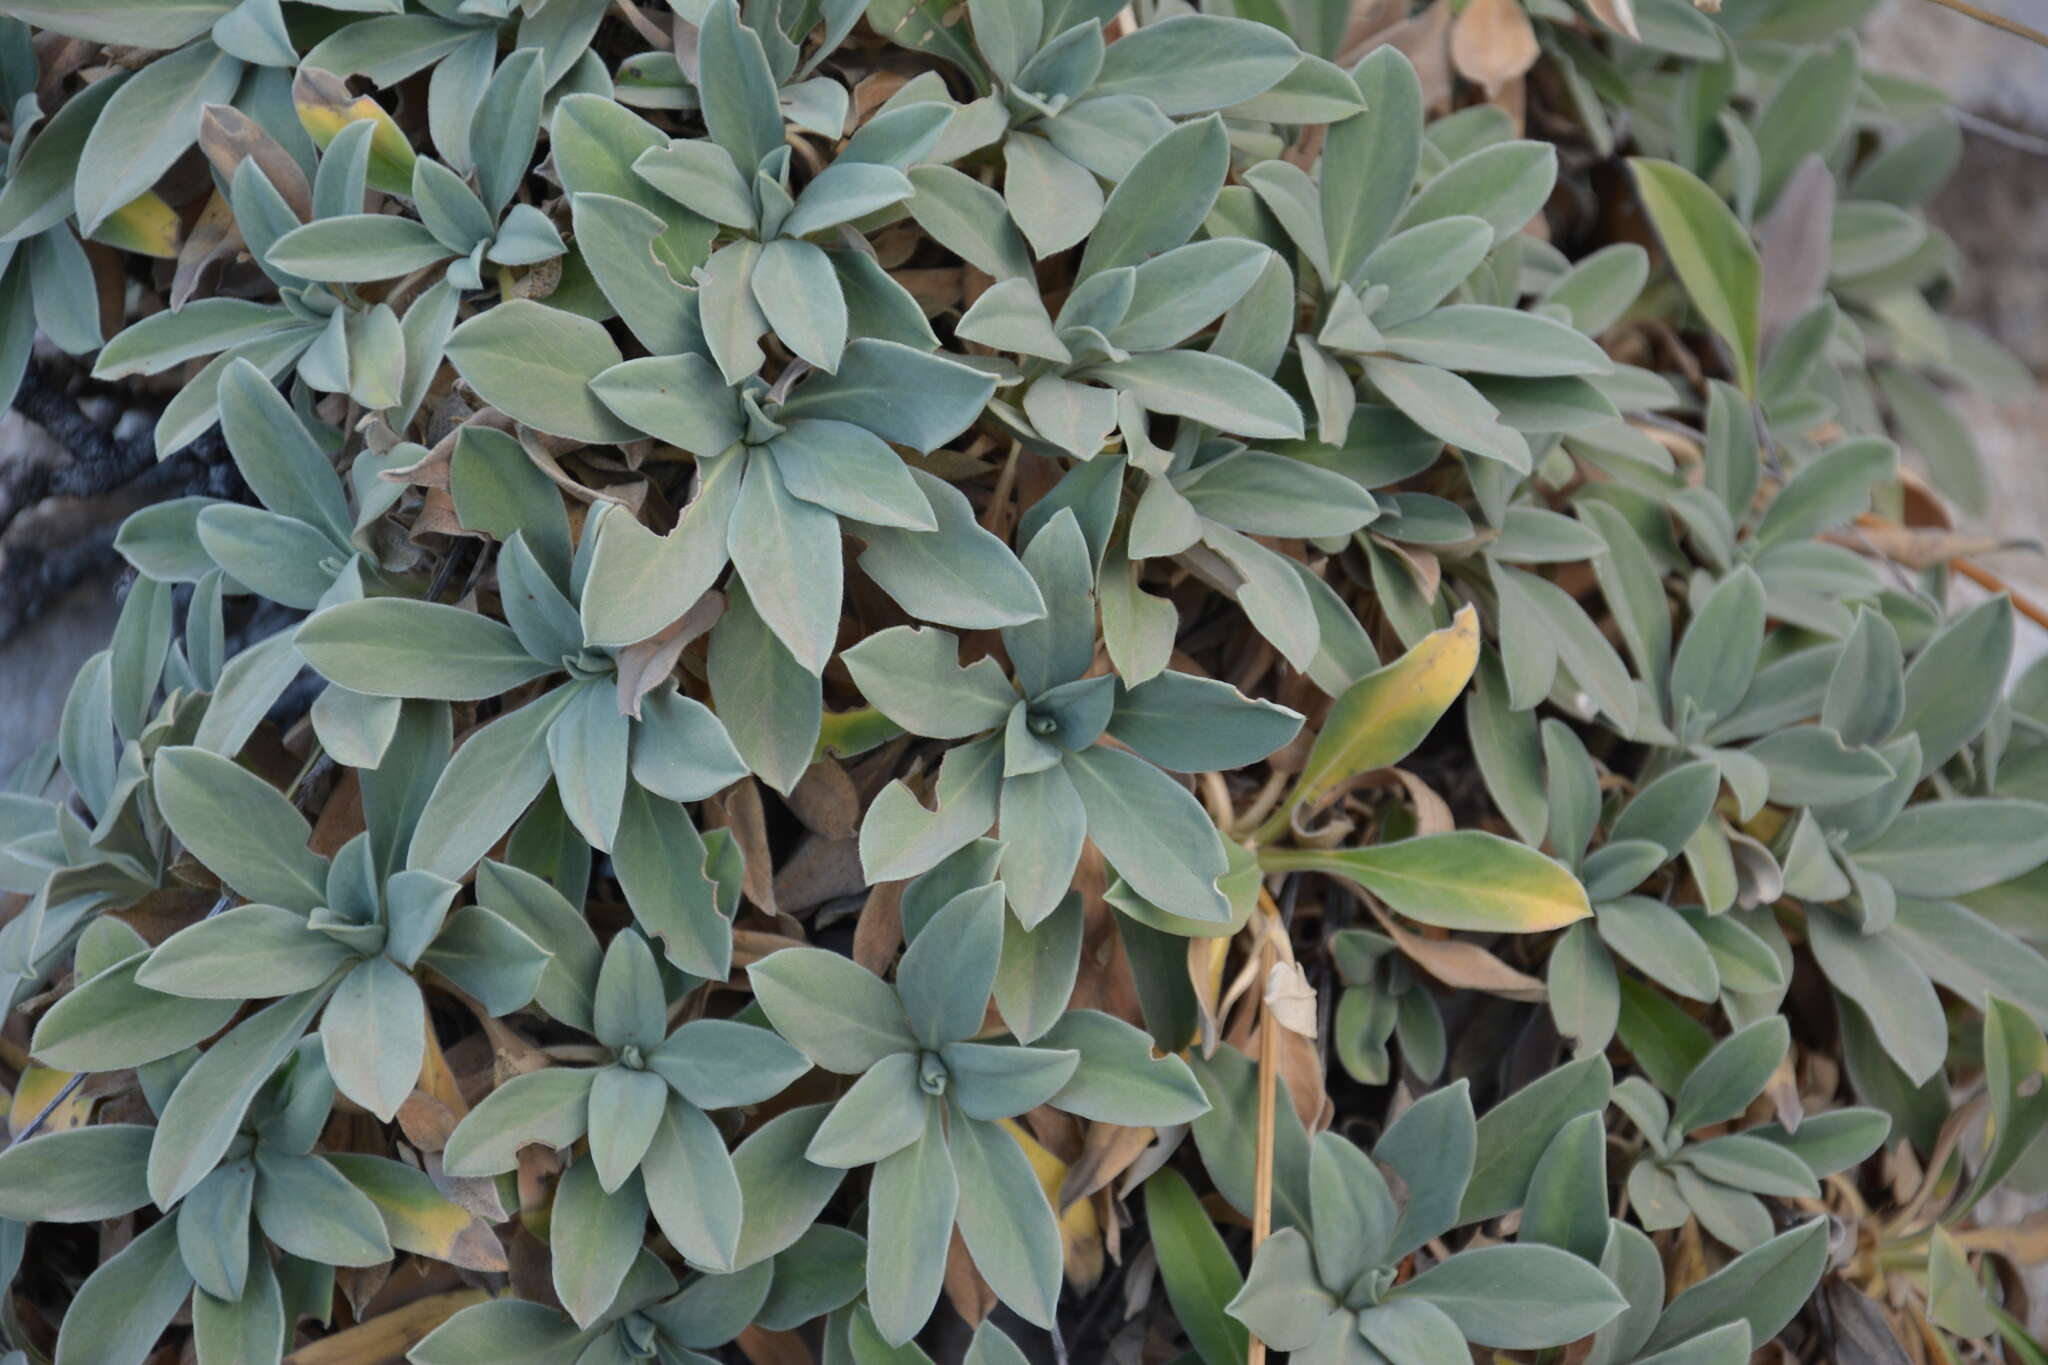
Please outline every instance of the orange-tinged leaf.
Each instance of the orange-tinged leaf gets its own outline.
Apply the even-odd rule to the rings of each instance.
[[[1273,849],[1261,853],[1261,866],[1268,872],[1318,872],[1347,879],[1371,892],[1394,910],[1420,922],[1456,930],[1529,933],[1558,928],[1591,914],[1585,890],[1564,866],[1525,845],[1479,831],[1459,831],[1362,848],[1323,850]]]
[[[127,252],[163,259],[175,259],[179,254],[182,238],[182,225],[178,213],[154,191],[145,191],[107,217],[92,234],[94,240]]]
[[[1450,625],[1427,635],[1401,657],[1353,683],[1334,704],[1295,787],[1257,836],[1262,843],[1282,831],[1295,809],[1316,803],[1357,774],[1393,765],[1414,750],[1466,686],[1477,664],[1480,640],[1477,611],[1469,604],[1460,609]]]

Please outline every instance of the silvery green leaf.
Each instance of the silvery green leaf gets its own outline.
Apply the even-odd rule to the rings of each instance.
[[[1598,345],[1563,325],[1537,315],[1506,308],[1454,304],[1437,308],[1383,332],[1385,349],[1406,359],[1447,369],[1489,374],[1531,377],[1603,373],[1612,365]]]
[[[614,869],[638,925],[662,943],[665,956],[678,968],[694,976],[723,981],[730,974],[731,934],[728,912],[720,907],[718,888],[708,874],[708,848],[681,806],[629,783],[624,801],[619,831],[612,850]]]
[[[876,1163],[916,1142],[925,1131],[927,1109],[935,1103],[920,1086],[920,1054],[906,1051],[885,1056],[866,1069],[836,1103],[804,1152],[805,1159],[819,1165],[845,1169]]]
[[[83,1223],[121,1216],[150,1202],[144,1172],[153,1131],[147,1124],[100,1123],[92,1126],[44,1133],[35,1141],[13,1143],[0,1157],[0,1180],[4,1180],[4,1192],[0,1192],[0,1216],[27,1222]]]
[[[488,209],[463,179],[431,157],[420,157],[414,164],[412,196],[422,221],[448,251],[458,254],[466,253],[477,244],[491,239],[497,229]]]
[[[1248,168],[1242,179],[1330,289],[1342,282],[1331,280],[1328,236],[1321,218],[1321,190],[1304,170],[1290,162],[1273,159]]]
[[[569,196],[575,237],[600,289],[636,337],[657,356],[706,352],[695,293],[678,282],[657,252],[667,225],[661,217],[629,199],[589,192]]]
[[[633,171],[652,186],[693,211],[717,223],[750,232],[758,225],[750,174],[743,173],[729,152],[716,142],[675,138],[665,146],[653,148],[639,156],[633,163]]]
[[[834,165],[870,164],[890,167],[900,172],[929,157],[955,115],[951,102],[937,98],[898,104],[893,98],[856,130],[837,154]],[[897,95],[906,96],[909,88],[907,84]]]
[[[847,337],[847,313],[836,275],[825,252],[815,244],[784,237],[764,245],[749,282],[761,314],[780,340],[800,357],[828,373],[837,368]]]
[[[1214,15],[1176,15],[1144,25],[1108,48],[1093,89],[1107,94],[1140,96],[1151,100],[1170,116],[1191,115],[1236,104],[1270,89],[1292,71],[1302,54],[1280,30],[1266,24]]]
[[[238,469],[267,509],[323,530],[339,545],[346,545],[351,525],[339,480],[329,461],[290,405],[256,366],[243,359],[228,362],[218,382],[222,431]]]
[[[687,1102],[670,1097],[641,1161],[639,1175],[649,1207],[664,1237],[696,1265],[720,1274],[734,1265],[742,1229],[742,1199],[740,1179],[721,1133],[703,1112]]]
[[[1328,1319],[1344,1311],[1333,1295],[1320,1283],[1311,1245],[1300,1229],[1284,1226],[1267,1239],[1255,1255],[1243,1287],[1231,1301],[1227,1311],[1270,1346],[1299,1354],[1319,1338]]]
[[[640,1179],[630,1178],[616,1192],[607,1194],[602,1188],[592,1160],[572,1162],[556,1186],[551,1223],[553,1287],[577,1325],[589,1328],[610,1306],[633,1263],[644,1234],[648,1202]]]
[[[214,503],[200,513],[195,526],[207,557],[234,579],[271,602],[306,612],[315,608],[334,586],[334,573],[340,556],[327,534],[293,518],[234,503]]]
[[[1099,385],[1079,383],[1052,372],[1033,380],[1022,396],[1023,413],[1040,435],[1061,450],[1085,461],[1101,452],[1118,420],[1118,397],[1116,391]],[[1067,349],[1056,337],[1053,343]]]
[[[464,874],[497,843],[546,785],[551,772],[545,739],[549,728],[571,699],[569,690],[559,688],[497,718],[470,734],[442,773],[422,811],[409,846],[408,862],[454,878]]]
[[[1047,607],[1044,616],[1005,628],[1004,641],[1020,685],[1027,697],[1035,697],[1053,687],[1081,677],[1092,658],[1095,633],[1094,579],[1092,561],[1073,512],[1064,509],[1034,536],[1021,557]]]
[[[511,1297],[486,1300],[469,1306],[441,1323],[412,1349],[411,1356],[420,1365],[467,1365],[479,1359],[499,1358],[508,1348],[522,1351],[530,1365],[574,1365],[588,1344],[591,1334],[581,1330],[565,1312],[541,1303]]]
[[[926,165],[913,168],[909,177],[915,192],[906,205],[913,218],[939,243],[981,271],[998,279],[1031,276],[1031,255],[1015,224],[1011,220],[999,193],[949,166]]]
[[[734,1264],[744,1266],[785,1250],[800,1239],[837,1188],[843,1173],[804,1161],[802,1152],[828,1111],[828,1105],[814,1105],[787,1111],[766,1122],[740,1144],[733,1154],[733,1163],[744,1195],[744,1217]]]
[[[585,194],[629,202],[662,225],[652,242],[654,261],[673,280],[685,280],[706,258],[714,228],[710,222],[673,203],[631,171],[633,162],[649,148],[666,145],[669,137],[618,103],[594,94],[568,93],[558,98],[550,125],[550,144],[556,168],[572,201]],[[638,233],[643,218],[619,210],[605,214],[606,220]],[[606,278],[602,259],[592,266],[602,280]]]
[[[470,122],[467,148],[475,170],[484,203],[495,213],[502,212],[512,199],[532,164],[532,153],[538,136],[544,95],[550,80],[543,54],[538,48],[522,46],[503,60],[476,103]]]
[[[1093,366],[1083,374],[1134,395],[1151,412],[1194,419],[1221,430],[1253,438],[1299,438],[1303,433],[1302,417],[1293,399],[1269,379],[1233,361],[1199,351],[1173,350],[1133,355],[1127,359]]]
[[[1386,1259],[1397,1217],[1393,1198],[1380,1171],[1358,1147],[1334,1134],[1326,1133],[1315,1139],[1309,1161],[1309,1193],[1313,1222],[1309,1232],[1319,1276],[1326,1283],[1350,1284]]]
[[[1364,362],[1365,377],[1412,421],[1435,436],[1470,453],[1494,459],[1519,472],[1527,472],[1530,458],[1527,443],[1519,433],[1497,422],[1498,411],[1462,378],[1440,368],[1380,357],[1367,357]]]
[[[326,863],[306,847],[312,833],[303,816],[272,786],[225,758],[194,748],[166,748],[158,752],[155,767],[155,794],[166,821],[190,851],[228,884],[250,899],[304,912],[324,899]]]
[[[1078,273],[1083,280],[1104,270],[1137,265],[1149,257],[1188,242],[1213,205],[1227,169],[1228,147],[1221,119],[1212,116],[1180,125],[1153,142],[1120,179],[1085,247]],[[1047,129],[1056,147],[1060,146],[1056,119]],[[1090,101],[1062,113],[1070,119]]]
[[[1071,360],[1071,352],[1059,339],[1034,281],[1023,276],[998,281],[976,298],[954,327],[958,337],[997,349],[1062,362]]]
[[[817,949],[795,948],[779,950],[749,968],[749,979],[763,1008],[778,1031],[821,1067],[842,1074],[861,1074],[885,1057],[915,1049],[917,1045],[896,994],[871,973],[846,958]]]
[[[1672,1122],[1676,1131],[1686,1132],[1739,1115],[1764,1088],[1786,1049],[1789,1034],[1783,1016],[1768,1016],[1738,1030],[1719,1043],[1688,1073],[1675,1102]]]
[[[1911,732],[1919,736],[1922,750],[1920,777],[1930,775],[1984,729],[1994,706],[2004,677],[2013,651],[2013,606],[2009,597],[2002,595],[1979,604],[1949,621],[1915,658],[1905,674],[1903,711],[1896,723],[1899,733]]]
[[[1147,151],[1175,127],[1151,100],[1136,96],[1110,94],[1081,99],[1061,110],[1057,116],[1041,121],[1040,130],[1057,151],[1106,180],[1119,181],[1129,174]]]
[[[1107,733],[1156,764],[1175,771],[1198,772],[1229,770],[1256,763],[1289,741],[1300,730],[1302,718],[1287,708],[1247,697],[1226,683],[1167,670],[1119,696]]]
[[[1675,994],[1701,1001],[1714,1001],[1721,985],[1713,954],[1677,911],[1647,897],[1625,896],[1601,903],[1597,908],[1599,935],[1614,951]]]
[[[1617,242],[1594,252],[1575,264],[1570,272],[1545,291],[1544,301],[1564,307],[1570,312],[1572,325],[1589,336],[1596,336],[1615,324],[1637,299],[1647,279],[1649,264],[1647,253],[1635,242]]]
[[[706,127],[715,141],[729,152],[744,174],[750,174],[771,151],[783,145],[783,123],[776,86],[759,34],[742,24],[734,0],[712,0],[698,33],[698,60],[703,83],[700,88]]]
[[[1050,1101],[1056,1107],[1094,1121],[1152,1127],[1189,1122],[1209,1109],[1209,1101],[1185,1063],[1175,1056],[1153,1057],[1150,1036],[1116,1017],[1093,1010],[1070,1010],[1038,1041],[1041,1048],[1076,1051],[1081,1057],[1071,1078]]]
[[[909,878],[932,868],[949,854],[986,832],[996,819],[1003,755],[1000,737],[993,736],[948,750],[933,791],[936,810],[927,807],[900,781],[891,783],[878,794],[864,817],[859,838],[862,867],[870,882]]]
[[[1806,1301],[1826,1264],[1827,1222],[1815,1218],[1736,1258],[1716,1273],[1688,1288],[1671,1301],[1641,1350],[1656,1353],[1713,1328],[1733,1322],[1747,1322],[1754,1341],[1769,1341],[1777,1335]]]
[[[421,965],[438,972],[474,998],[492,1016],[507,1014],[534,1000],[550,958],[550,951],[498,913],[476,906],[466,906],[454,911],[437,937],[421,956]]]
[[[906,464],[882,439],[859,425],[827,419],[800,419],[766,444],[766,451],[792,497],[855,520],[916,531],[936,530],[934,513]]]
[[[598,977],[594,1001],[593,1032],[603,1045],[615,1051],[631,1046],[646,1052],[658,1047],[665,1040],[667,1001],[654,955],[641,935],[623,931],[608,945]]]
[[[9,172],[4,189],[0,189],[0,237],[9,242],[30,239],[56,225],[72,213],[80,156],[104,109],[129,78],[123,73],[111,73],[68,98],[18,154],[10,156]],[[29,129],[24,123],[14,137],[15,146],[20,146]],[[141,41],[133,38],[109,38],[105,41]],[[156,317],[174,317],[178,314],[167,312]]]
[[[1165,252],[1136,266],[1131,304],[1109,334],[1113,342],[1134,352],[1170,347],[1211,323],[1241,298],[1264,270],[1269,250],[1261,244],[1231,237],[1188,244]]]
[[[1914,806],[1903,811],[1881,835],[1855,849],[1855,861],[1885,878],[1903,895],[1932,899],[1965,895],[2030,871],[2048,857],[2048,806],[2026,801],[1952,798],[1945,801]]]
[[[285,997],[242,1020],[218,1039],[185,1071],[160,1112],[148,1170],[150,1194],[160,1209],[175,1204],[212,1170],[231,1145],[258,1090],[294,1048],[327,997],[324,989]]]
[[[399,598],[376,598],[341,603],[321,611],[300,628],[296,643],[309,662],[333,681],[371,695],[473,700],[494,696],[559,668],[559,660],[539,661],[530,655],[512,629],[479,614],[443,604]]]
[[[1408,59],[1392,46],[1374,52],[1352,73],[1368,110],[1333,124],[1326,138],[1321,173],[1321,210],[1330,251],[1331,284],[1349,283],[1359,276],[1362,266],[1398,218],[1412,188],[1419,163],[1423,115],[1420,84]]]
[[[246,1157],[218,1167],[184,1199],[177,1218],[180,1253],[198,1288],[208,1296],[231,1300],[241,1298],[249,1281],[252,1202],[255,1183],[255,1166]],[[266,1255],[255,1258],[267,1264]]]
[[[966,629],[986,629],[1012,626],[1041,617],[1046,606],[1032,577],[1002,540],[982,528],[965,494],[937,476],[912,467],[910,473],[925,496],[938,526],[930,533],[868,524],[856,529],[868,545],[858,558],[861,570],[912,615],[925,620]]]
[[[1395,1296],[1422,1298],[1443,1311],[1472,1343],[1516,1349],[1536,1349],[1578,1340],[1613,1319],[1627,1303],[1598,1269],[1565,1251],[1540,1245],[1506,1245],[1464,1250],[1395,1289]]]
[[[1520,229],[1539,212],[1549,197],[1557,176],[1556,151],[1549,143],[1519,140],[1494,144],[1463,156],[1428,181],[1409,203],[1396,224],[1405,228],[1453,216],[1479,216],[1492,226],[1496,246]]]
[[[551,260],[564,255],[566,248],[555,226],[540,210],[529,204],[514,204],[506,214],[486,252],[487,259],[498,264],[520,266]]]
[[[1012,1118],[1049,1101],[1069,1081],[1079,1061],[1078,1053],[1067,1050],[955,1041],[941,1051],[949,1077],[949,1091],[963,1113],[975,1121]]]
[[[364,960],[346,975],[328,1002],[321,1033],[330,1072],[342,1093],[388,1123],[415,1084],[424,1056],[425,1005],[417,985],[390,959],[380,956]]]
[[[1379,510],[1374,498],[1349,478],[1298,460],[1262,451],[1244,451],[1213,461],[1177,481],[1176,486],[1199,514],[1251,535],[1345,536],[1373,521]]]
[[[1526,1194],[1529,1178],[1549,1141],[1574,1117],[1603,1108],[1612,1090],[1612,1073],[1604,1056],[1596,1054],[1567,1064],[1528,1084],[1490,1109],[1479,1123],[1470,1180],[1457,1211],[1457,1222],[1469,1222],[1494,1216],[1518,1205]],[[1397,1237],[1397,1253],[1407,1242]],[[1409,1175],[1410,1189],[1416,1188],[1414,1177]]]
[[[999,883],[963,893],[937,912],[927,926],[940,932],[919,934],[897,967],[897,990],[913,1031],[928,1051],[972,1036],[981,1026],[999,962],[1003,929],[1002,892]]]
[[[90,236],[114,213],[144,191],[194,143],[204,106],[229,103],[245,71],[244,63],[207,41],[189,44],[153,62],[126,82],[106,102],[79,152],[74,189],[75,208],[81,229]]]
[[[898,167],[848,160],[843,155],[808,181],[779,230],[784,238],[804,237],[866,217],[914,196],[918,185]]]
[[[354,283],[395,278],[446,259],[452,253],[426,226],[408,219],[382,214],[353,214],[323,219],[287,233],[271,246],[265,258],[281,268],[310,279],[343,283]]]
[[[994,378],[973,367],[889,341],[865,338],[849,342],[837,373],[808,377],[776,414],[784,423],[802,417],[832,418],[862,426],[886,440],[927,453],[961,433],[977,419],[995,386]]]
[[[194,1284],[179,1253],[177,1219],[164,1218],[151,1226],[102,1264],[81,1284],[61,1325],[54,1359],[61,1365],[140,1365],[186,1299]]]
[[[1936,1024],[1943,1010],[1927,973],[1908,952],[1911,942],[1885,934],[1863,934],[1851,923],[1823,907],[1813,906],[1808,909],[1808,930],[1815,957],[1832,986],[1861,1007],[1878,1041],[1911,1081],[1920,1084],[1939,1071],[1946,1055],[1945,1025]]]
[[[498,305],[458,326],[447,341],[447,357],[479,395],[508,415],[550,434],[599,443],[632,440],[637,434],[596,399],[589,382],[621,361],[617,347],[601,324],[525,298]]]
[[[1762,585],[1746,565],[1721,582],[1695,615],[1679,645],[1673,665],[1671,683],[1674,718],[1683,726],[1689,706],[1704,724],[1732,710],[1750,685],[1764,641],[1764,597]]]
[[[356,958],[355,951],[309,927],[304,914],[273,905],[245,904],[180,930],[158,945],[134,976],[135,983],[150,990],[191,998],[248,1000],[312,990]]]
[[[595,1069],[551,1067],[510,1078],[496,1087],[466,1115],[449,1138],[444,1157],[445,1168],[451,1175],[476,1176],[497,1174],[514,1168],[520,1147],[538,1144],[564,1150],[587,1132],[589,1103]]]
[[[1004,200],[1012,217],[1036,256],[1046,258],[1079,243],[1097,226],[1106,199],[1094,172],[1037,135],[1013,130],[1003,143],[1005,163]]]
[[[1071,883],[1087,833],[1087,813],[1071,778],[1058,762],[1042,770],[1006,776],[1002,784],[998,815],[1004,832],[1001,872],[1018,921],[1027,931],[1039,925],[1059,905]]]
[[[664,1116],[668,1090],[661,1078],[648,1071],[629,1070],[622,1066],[599,1067],[592,1083],[591,1104],[606,1120],[591,1129],[589,1155],[605,1193],[614,1193],[638,1168]]]
[[[631,720],[619,710],[616,688],[599,678],[569,685],[573,695],[548,730],[547,743],[550,764],[563,809],[580,834],[598,851],[609,851],[616,836],[628,777]]]
[[[1235,583],[1226,581],[1225,591],[1234,596],[1256,629],[1296,668],[1305,671],[1315,662],[1320,648],[1320,630],[1313,598],[1292,560],[1214,521],[1203,524],[1202,544],[1221,558],[1235,577]]]
[[[1015,1137],[993,1123],[956,1118],[948,1134],[950,1156],[960,1192],[957,1211],[960,1232],[978,1271],[1004,1303],[1029,1322],[1048,1328],[1054,1324],[1061,1282],[1062,1238],[1044,1189]]]
[[[839,625],[841,564],[839,523],[835,514],[791,496],[774,457],[767,452],[751,452],[728,534],[728,551],[757,612],[802,666],[820,674],[833,651]]]
[[[916,1141],[876,1165],[871,1184],[869,1225],[868,1296],[878,1331],[891,1345],[903,1345],[923,1327],[936,1303],[942,1284],[947,1253],[960,1196],[938,1104],[926,1105],[923,1133]]]
[[[963,668],[957,664],[958,640],[947,632],[928,628],[895,627],[871,635],[841,655],[861,694],[886,715],[916,732],[940,739],[961,739],[1001,725],[1016,702],[1016,693],[993,659],[982,658]]]

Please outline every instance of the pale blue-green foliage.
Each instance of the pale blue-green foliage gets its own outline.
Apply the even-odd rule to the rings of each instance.
[[[409,1354],[417,1362],[706,1363],[750,1331],[811,1333],[825,1360],[928,1362],[940,1300],[987,1308],[1033,1346],[1093,1329],[1068,1290],[1099,1273],[1116,1218],[1150,1339],[1235,1365],[1251,1337],[1316,1365],[1534,1356],[1587,1339],[1594,1365],[1733,1365],[1776,1337],[1808,1303],[1829,1246],[1823,1221],[1792,1223],[1829,1181],[1905,1139],[1925,1157],[1975,1086],[1991,1116],[1973,1175],[1914,1214],[1960,1223],[2001,1182],[2037,1185],[2048,970],[2038,892],[2048,862],[2048,682],[2007,684],[2014,605],[2001,596],[1952,612],[1944,545],[1887,553],[1857,527],[1894,508],[1903,462],[1966,509],[1989,496],[1944,385],[2025,386],[1985,340],[1938,313],[1955,254],[1916,207],[1959,149],[1929,91],[1861,67],[1854,7],[1635,0],[1632,36],[1543,0],[1501,21],[1528,22],[1529,131],[1574,125],[1571,157],[1387,44],[1349,51],[1352,6],[1307,0],[0,0],[0,93],[13,113],[0,191],[0,390],[13,391],[38,331],[105,381],[185,374],[155,433],[160,454],[218,428],[249,498],[177,498],[131,515],[116,546],[136,570],[110,647],[81,670],[57,735],[0,790],[0,983],[41,1069],[95,1075],[100,1121],[52,1106],[47,1130],[0,1153],[0,1266],[11,1282],[27,1225],[153,1218],[76,1288],[59,1365],[140,1365],[188,1304],[199,1363],[276,1361],[402,1253],[459,1267],[494,1292],[445,1318]],[[1982,1336],[1994,1303],[1946,1233],[1928,1244],[1930,1320]],[[171,261],[104,346],[92,306],[112,251]],[[159,55],[84,83],[38,70],[39,33]],[[1654,1233],[1696,1227],[1719,1268],[1669,1301]],[[1582,170],[1626,149],[1654,242],[1608,242],[1621,172]],[[1836,1030],[1784,1007],[1802,956],[1835,1005]],[[1029,1359],[992,1318],[961,1348],[974,1365]],[[237,650],[251,598],[304,618]],[[1874,1197],[1858,1246],[1915,1236]],[[1272,1226],[1253,1254],[1210,1209]],[[1463,746],[1423,743],[1461,696]],[[1145,1256],[1123,1200],[1149,1180]],[[1800,1093],[1834,1048],[1841,1092]]]

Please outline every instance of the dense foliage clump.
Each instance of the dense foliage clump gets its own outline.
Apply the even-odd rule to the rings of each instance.
[[[21,1358],[80,1365],[305,1361],[1248,1362],[1274,1349],[1315,1365],[2042,1359],[2022,1328],[2028,1234],[1973,1221],[1992,1189],[2048,1184],[2048,960],[2048,681],[2031,672],[2009,696],[2013,603],[1956,589],[1949,508],[1988,496],[1946,386],[2011,386],[2013,365],[1939,311],[1957,261],[1915,210],[1955,162],[1959,136],[1936,91],[1859,66],[1860,0],[1464,0],[1212,0],[0,0],[0,78],[12,131],[0,212],[0,388],[63,351],[156,411],[155,453],[232,462],[218,490],[137,510],[116,542],[133,570],[113,643],[80,671],[56,737],[0,793],[0,968],[12,1138],[0,1160],[0,1333]]]

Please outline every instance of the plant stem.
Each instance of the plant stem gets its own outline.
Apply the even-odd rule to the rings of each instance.
[[[1269,893],[1260,888],[1260,912],[1270,922],[1260,936],[1257,954],[1260,969],[1253,988],[1258,992],[1259,1041],[1255,1181],[1252,1248],[1254,1256],[1270,1234],[1276,1114],[1278,1026],[1266,1002],[1265,980],[1274,962],[1268,936],[1279,920],[1278,910]],[[1266,1344],[1254,1334],[1249,1341],[1248,1365],[1265,1365]]]

